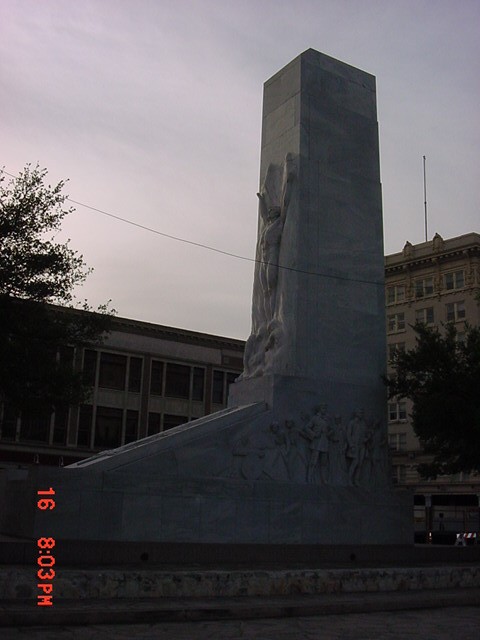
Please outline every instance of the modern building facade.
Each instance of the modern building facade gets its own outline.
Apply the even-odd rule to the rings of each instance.
[[[50,416],[34,415],[17,415],[6,403],[0,406],[0,459],[12,462],[64,465],[92,455],[101,449],[113,448],[175,426],[224,408],[227,402],[228,386],[242,372],[244,341],[237,340],[116,317],[108,337],[100,347],[76,348],[73,355],[73,364],[92,388],[91,398],[81,406],[67,408]]]
[[[447,323],[455,323],[460,340],[467,321],[471,325],[480,325],[480,235],[475,232],[445,240],[436,233],[432,241],[414,245],[407,242],[401,252],[386,256],[386,292],[387,344],[389,356],[399,349],[410,349],[415,347],[415,333],[412,326],[417,322],[439,327]],[[426,459],[410,424],[411,404],[403,399],[390,402],[388,407],[389,425],[389,441],[394,482],[414,489],[416,506],[416,528],[420,535],[426,531],[438,535],[464,531],[480,531],[479,513],[480,477],[466,474],[438,478],[433,481],[422,480],[417,473],[417,465]]]

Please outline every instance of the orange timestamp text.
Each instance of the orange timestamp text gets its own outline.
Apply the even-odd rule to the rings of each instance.
[[[37,606],[53,606],[53,585],[52,581],[55,576],[55,571],[53,568],[55,564],[54,550],[55,544],[55,539],[51,537],[42,537],[37,540],[38,553],[39,555],[37,561],[39,568],[37,572],[37,577],[40,582],[37,583],[37,587],[42,593],[37,596]],[[53,510],[56,505],[54,498],[55,492],[52,487],[47,490],[41,490],[37,491],[38,500],[37,501],[37,506],[41,511]]]

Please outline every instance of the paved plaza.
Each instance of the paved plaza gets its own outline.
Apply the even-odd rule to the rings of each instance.
[[[1,630],[2,640],[133,640],[238,640],[402,640],[416,638],[424,640],[478,640],[480,624],[480,602],[478,607],[452,607],[440,609],[430,609],[305,617],[249,620],[167,623],[123,625],[94,625],[82,627],[69,626],[42,628],[38,627],[6,628]]]

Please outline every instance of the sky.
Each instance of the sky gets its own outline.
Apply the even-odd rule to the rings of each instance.
[[[73,200],[160,232],[252,259],[255,255],[263,83],[304,50],[313,48],[376,76],[383,200],[385,253],[401,251],[406,241],[424,242],[423,155],[426,159],[429,240],[437,231],[445,238],[480,230],[480,1],[474,0],[127,0],[0,0],[0,167],[16,176],[28,162],[46,168],[51,185],[68,178],[64,192]],[[76,204],[56,239],[78,251],[93,271],[76,295],[95,307],[110,299],[119,316],[242,339],[249,337],[254,263],[163,237]]]

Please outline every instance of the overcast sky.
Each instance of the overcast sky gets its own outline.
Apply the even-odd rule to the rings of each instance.
[[[252,258],[255,250],[263,83],[300,53],[310,47],[376,75],[386,254],[400,251],[407,239],[415,244],[424,240],[422,155],[427,156],[427,183],[430,239],[437,231],[445,238],[480,230],[480,114],[480,1],[473,0],[0,0],[0,166],[16,175],[27,162],[47,167],[52,184],[69,177],[66,193],[75,200],[163,232]],[[121,316],[244,339],[249,335],[253,264],[161,237],[76,205],[76,212],[66,219],[61,239],[68,237],[94,271],[77,295],[95,306],[110,299]]]

